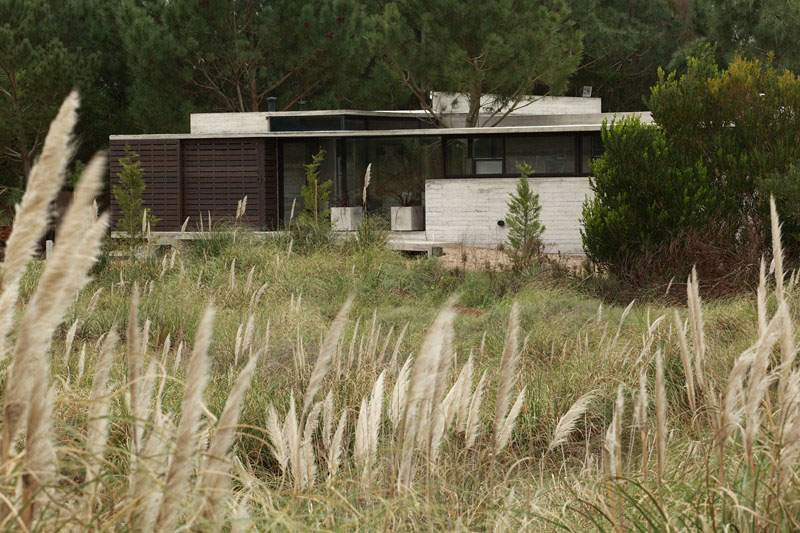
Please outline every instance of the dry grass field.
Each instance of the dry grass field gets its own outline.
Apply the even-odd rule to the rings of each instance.
[[[779,245],[756,294],[702,303],[695,277],[687,282],[687,307],[654,304],[606,305],[543,270],[517,280],[508,269],[450,269],[436,259],[407,258],[381,248],[348,243],[299,254],[284,240],[256,241],[242,228],[134,260],[110,254],[103,242],[108,220],[92,208],[106,168],[101,156],[86,168],[49,261],[33,260],[51,198],[61,188],[78,98],[72,96],[56,118],[19,210],[3,265],[0,303],[3,409],[0,449],[0,528],[24,530],[354,530],[797,530],[800,513],[797,461],[800,450],[800,370],[796,366],[797,280],[783,268]]]

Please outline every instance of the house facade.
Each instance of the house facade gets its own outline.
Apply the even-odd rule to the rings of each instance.
[[[508,199],[520,174],[516,163],[526,162],[535,170],[530,185],[539,193],[545,230],[543,237],[547,251],[569,254],[581,253],[580,228],[581,206],[588,194],[592,159],[603,153],[599,135],[603,121],[620,116],[600,113],[599,98],[542,98],[506,115],[499,126],[464,128],[465,114],[457,109],[443,113],[436,128],[423,111],[359,111],[351,110],[192,114],[189,134],[149,135],[115,135],[110,138],[111,181],[114,185],[127,146],[139,155],[147,187],[143,202],[159,220],[156,231],[177,231],[188,217],[191,232],[209,212],[215,220],[235,215],[238,201],[248,196],[246,221],[261,230],[279,230],[291,217],[293,204],[298,212],[302,207],[300,189],[306,180],[304,166],[322,149],[325,153],[320,170],[322,179],[333,181],[332,206],[361,206],[364,172],[370,163],[372,176],[368,190],[367,209],[389,217],[393,207],[417,205],[424,209],[424,227],[419,238],[482,247],[494,247],[506,241],[507,231],[504,221]],[[112,199],[112,216],[119,216],[119,210]],[[649,114],[640,114],[643,121],[650,121]]]

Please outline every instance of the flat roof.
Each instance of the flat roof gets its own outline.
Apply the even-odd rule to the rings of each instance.
[[[282,111],[232,112],[191,113],[190,116],[214,115],[212,116],[229,115],[239,116],[242,115],[248,115],[270,117],[293,117],[316,116],[331,116],[348,115],[371,116],[375,117],[410,116],[415,117],[420,116],[431,116],[425,110],[372,110],[334,109],[332,110],[304,110]]]
[[[506,126],[484,127],[401,129],[389,130],[345,130],[323,131],[286,131],[251,133],[239,133],[235,132],[194,134],[188,133],[166,134],[145,134],[111,135],[109,140],[134,139],[197,139],[230,138],[300,138],[361,137],[456,136],[518,134],[586,132],[600,131],[602,127],[602,120],[595,122],[590,122],[579,124],[565,124],[530,126]],[[649,112],[635,112],[633,113],[604,113],[600,118],[610,120],[619,117],[634,115],[638,116],[646,123],[652,123],[652,118]]]

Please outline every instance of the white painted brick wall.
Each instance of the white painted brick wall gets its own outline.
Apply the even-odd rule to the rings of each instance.
[[[507,239],[507,227],[498,227],[497,221],[505,218],[509,196],[515,190],[517,179],[513,178],[427,179],[425,193],[426,235],[429,240],[448,241],[478,247],[495,247]],[[543,236],[547,253],[583,254],[580,233],[580,223],[582,203],[591,194],[588,177],[566,177],[561,178],[530,178],[531,187],[540,195],[541,221],[546,227]]]

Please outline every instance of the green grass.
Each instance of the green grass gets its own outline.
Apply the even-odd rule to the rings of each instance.
[[[253,313],[255,343],[262,343],[269,323],[270,341],[244,405],[236,453],[255,476],[250,512],[257,527],[268,529],[460,529],[590,527],[613,528],[601,510],[607,491],[597,466],[617,384],[624,384],[630,407],[636,387],[643,336],[651,322],[666,313],[652,346],[663,350],[671,436],[665,486],[651,499],[655,487],[636,478],[614,485],[620,499],[626,500],[626,524],[634,529],[652,530],[687,519],[687,527],[722,505],[708,503],[709,492],[702,482],[708,457],[702,452],[705,429],[694,426],[685,406],[684,381],[672,319],[673,308],[656,302],[634,306],[622,323],[623,306],[601,302],[574,281],[540,271],[523,280],[507,272],[449,272],[434,259],[406,257],[377,247],[363,250],[350,246],[303,254],[288,254],[286,241],[257,241],[244,231],[236,237],[183,245],[172,267],[162,272],[164,254],[134,261],[110,257],[78,299],[53,345],[53,374],[72,377],[74,394],[84,396],[91,382],[91,371],[76,385],[77,355],[84,341],[93,355],[98,337],[115,326],[123,335],[133,281],[141,288],[140,321],[150,320],[149,352],[158,359],[168,333],[173,344],[166,366],[170,369],[178,342],[191,343],[201,315],[209,301],[217,307],[211,352],[212,378],[205,395],[208,410],[218,416],[235,379],[234,350],[237,329],[248,321],[250,296],[262,285],[267,285]],[[458,293],[454,345],[459,368],[472,350],[476,355],[476,381],[483,369],[489,371],[482,433],[490,434],[498,367],[512,301],[520,305],[522,351],[518,376],[528,392],[509,449],[493,458],[489,446],[466,452],[458,435],[444,442],[441,465],[409,493],[395,492],[389,468],[379,480],[365,487],[349,464],[338,479],[296,492],[285,480],[269,450],[264,426],[269,405],[285,414],[291,392],[300,399],[306,382],[295,375],[294,362],[299,337],[311,366],[320,340],[348,294],[357,295],[342,348],[346,352],[356,320],[362,333],[369,330],[374,312],[381,330],[409,328],[402,344],[401,361],[419,348],[423,335],[449,294]],[[710,373],[717,383],[723,383],[734,358],[756,340],[756,312],[752,297],[745,295],[704,305]],[[336,410],[349,406],[352,427],[361,397],[369,392],[379,368],[361,368],[344,375],[335,383]],[[546,452],[556,423],[578,397],[591,390],[600,392],[564,447]],[[164,385],[163,408],[177,420],[183,388],[181,370]],[[638,443],[631,443],[630,414],[625,414],[623,443],[627,471],[638,471]],[[59,402],[62,432],[70,435],[81,422],[81,413]],[[63,335],[76,318],[79,325],[69,362],[63,360]],[[42,265],[35,265],[23,280],[22,299],[29,298]],[[84,313],[95,290],[103,289],[93,314]],[[113,373],[118,384],[124,381],[124,364],[120,360]],[[235,284],[229,287],[231,262],[235,260]],[[250,287],[244,287],[251,268],[255,270]],[[731,514],[730,523],[738,523],[742,514]],[[485,348],[477,352],[485,334]],[[387,396],[394,382],[387,381]]]

